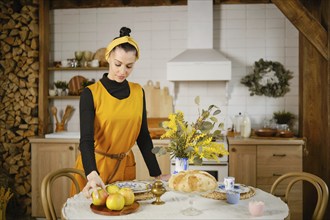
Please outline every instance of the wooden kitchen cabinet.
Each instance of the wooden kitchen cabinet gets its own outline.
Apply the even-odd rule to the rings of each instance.
[[[303,151],[304,141],[300,139],[280,139],[275,138],[271,139],[249,138],[245,138],[239,139],[230,137],[228,138],[229,146],[229,175],[234,176],[237,183],[241,183],[259,188],[265,191],[269,192],[272,185],[277,178],[284,173],[297,171],[299,172],[303,171]],[[288,205],[289,205],[291,216],[290,220],[297,219],[302,219],[302,183],[297,183],[293,188],[290,194]],[[285,183],[279,186],[279,190],[276,195],[280,197],[284,195]]]
[[[79,152],[78,149],[79,140],[63,139],[56,139],[34,138],[30,138],[31,148],[31,166],[32,198],[32,217],[45,217],[44,212],[42,207],[41,198],[41,183],[43,179],[48,173],[56,170],[62,168],[70,167],[74,167],[75,160]],[[54,187],[57,191],[52,194],[55,208],[57,213],[57,216],[61,216],[60,211],[61,207],[68,197],[70,188],[70,181],[63,178],[58,180],[54,183]]]
[[[257,178],[256,173],[256,149],[255,145],[235,145],[231,147],[229,147],[230,154],[229,155],[229,175],[235,177],[235,181],[239,183],[243,183],[250,186],[256,186],[256,182]]]
[[[30,138],[32,163],[31,168],[32,172],[31,176],[32,180],[32,217],[45,217],[41,201],[41,183],[43,179],[48,173],[61,168],[74,167],[76,159],[79,153],[79,139],[68,139],[46,138]],[[69,196],[70,189],[71,185],[70,181],[64,178],[56,180],[54,187],[57,190],[53,192],[54,205],[58,216],[61,216],[60,211],[63,204]],[[149,180],[154,178],[149,176],[149,173],[137,144],[132,149],[135,156],[136,164],[136,179],[141,180]],[[170,156],[168,154],[163,156],[156,156],[163,174],[170,174]],[[168,140],[160,140],[154,139],[153,142],[155,146],[168,146]]]
[[[137,145],[135,145],[132,150],[134,154],[136,163],[136,179],[139,180],[150,180],[154,178],[149,176],[149,172],[143,158],[141,153]],[[170,156],[168,152],[166,155],[159,156],[157,155],[156,157],[162,172],[162,174],[170,174]],[[154,139],[153,142],[154,146],[164,146],[164,147],[168,146],[168,140],[162,140]]]

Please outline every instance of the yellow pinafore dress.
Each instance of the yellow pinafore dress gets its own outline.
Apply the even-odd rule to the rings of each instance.
[[[120,100],[109,94],[100,81],[99,81],[87,87],[91,90],[93,96],[95,112],[94,129],[94,143],[96,163],[100,176],[105,184],[111,183],[117,181],[128,180],[132,180],[136,178],[135,161],[134,156],[131,149],[135,143],[140,131],[142,121],[143,101],[143,92],[141,86],[138,84],[129,82],[130,94],[127,98]],[[82,159],[80,154],[76,161],[76,168],[83,170]],[[85,186],[86,182],[82,178],[78,178],[79,184],[81,189]],[[75,194],[72,186],[71,195]]]

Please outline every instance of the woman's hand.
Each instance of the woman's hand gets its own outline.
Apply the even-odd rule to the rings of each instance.
[[[98,196],[97,190],[99,186],[100,187],[104,189],[105,189],[105,185],[100,177],[96,171],[92,171],[91,173],[87,175],[87,179],[88,181],[86,185],[83,190],[85,197],[90,198],[91,196],[91,194],[89,192],[91,189],[93,193],[94,192],[96,199]]]
[[[171,176],[170,174],[162,175],[164,174],[160,175],[156,177],[155,178],[155,179],[159,179],[164,181],[168,181]]]

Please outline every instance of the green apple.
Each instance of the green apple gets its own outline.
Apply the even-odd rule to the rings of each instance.
[[[135,197],[134,193],[132,189],[127,187],[124,187],[120,189],[119,192],[120,194],[124,196],[125,200],[125,205],[128,205],[126,206],[133,204],[135,199]]]
[[[106,186],[106,190],[109,194],[112,193],[118,192],[120,189],[117,185],[113,184]]]
[[[120,193],[116,192],[117,193],[110,193],[106,200],[106,207],[111,210],[117,210],[115,211],[122,210],[124,208],[125,204],[125,199]]]
[[[107,191],[103,189],[99,189],[97,190],[98,196],[97,198],[94,192],[92,192],[92,203],[97,206],[104,205],[106,204],[106,202],[108,195]]]

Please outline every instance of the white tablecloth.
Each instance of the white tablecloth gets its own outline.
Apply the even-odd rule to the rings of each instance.
[[[171,191],[167,191],[161,198],[166,203],[163,205],[152,205],[151,203],[154,199],[151,200],[139,201],[140,206],[137,212],[122,216],[104,216],[93,213],[90,208],[91,200],[85,198],[82,193],[78,194],[73,197],[68,199],[62,210],[62,214],[64,218],[69,220],[78,219],[273,219],[271,220],[279,219],[283,219],[288,216],[288,206],[280,199],[259,189],[256,189],[256,195],[249,199],[244,200],[240,200],[238,204],[229,204],[224,200],[217,200],[205,198],[198,196],[194,196],[194,207],[203,211],[202,214],[195,216],[186,216],[181,213],[182,209],[189,207],[189,196],[187,195]],[[263,201],[265,204],[265,208],[264,215],[260,217],[254,217],[250,215],[248,208],[248,204],[250,200]]]

